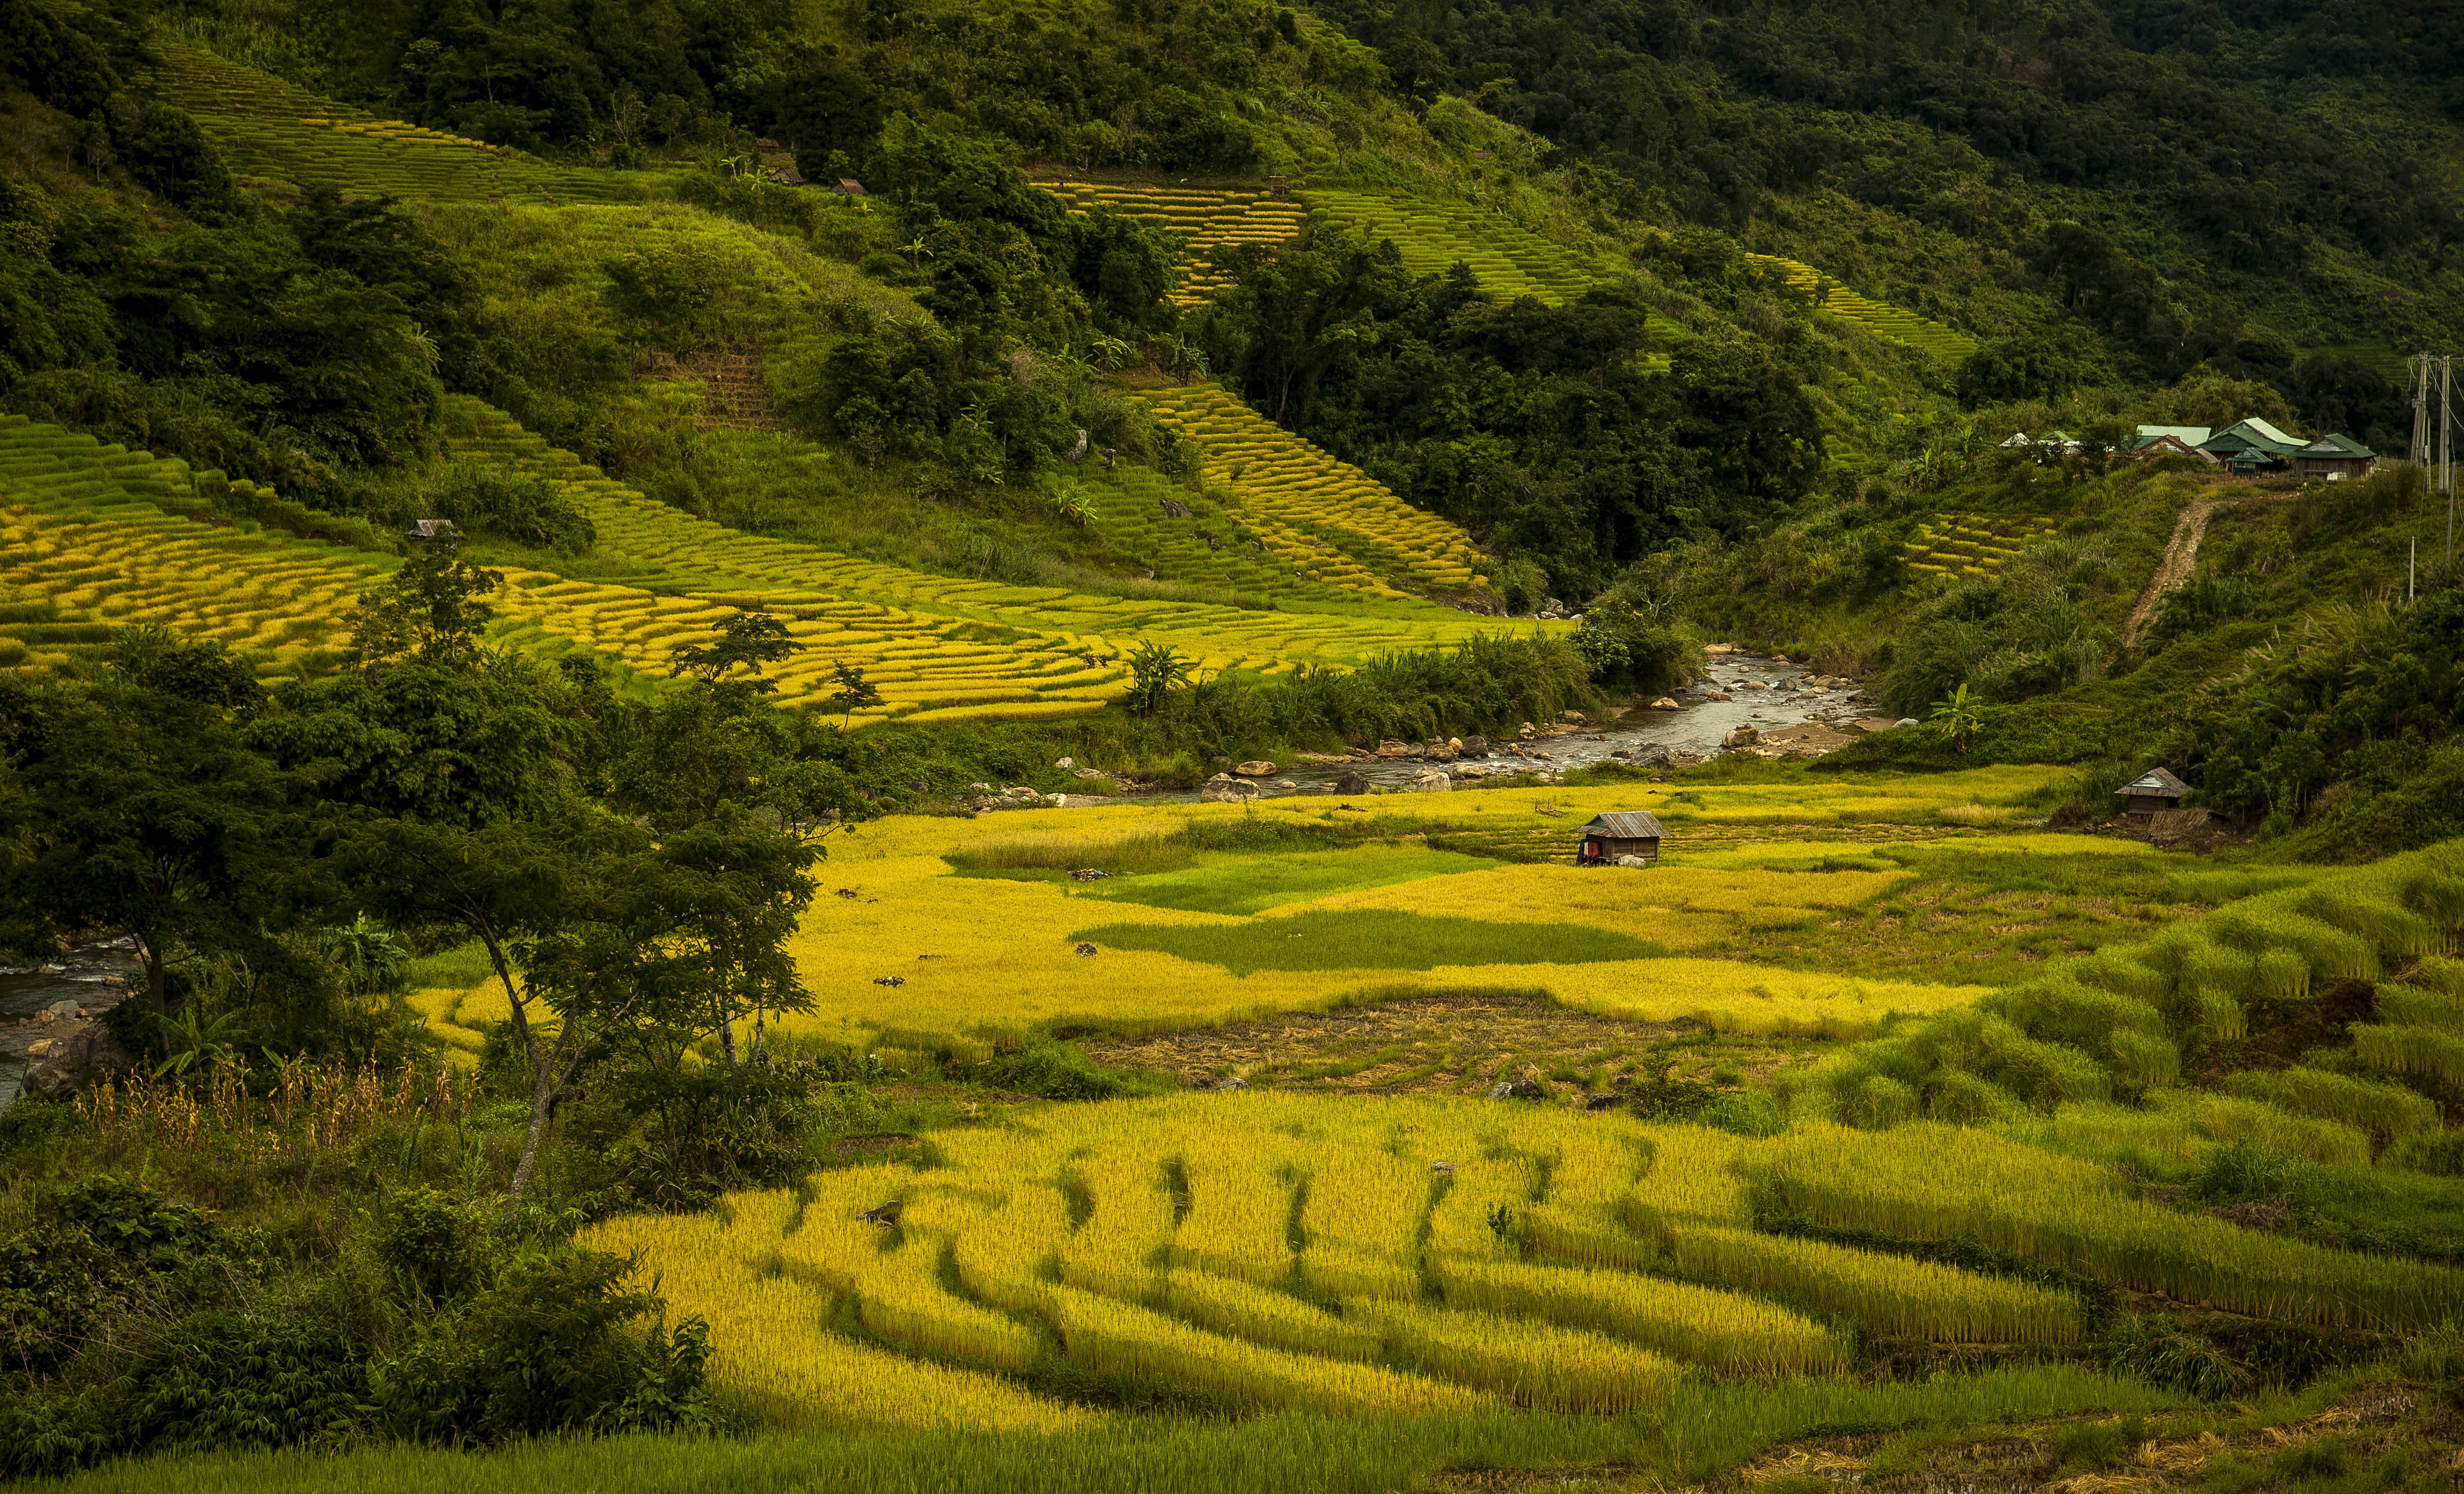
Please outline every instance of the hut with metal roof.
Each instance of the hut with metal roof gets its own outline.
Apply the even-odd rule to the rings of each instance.
[[[2178,808],[2180,800],[2189,790],[2189,786],[2164,767],[2158,766],[2116,791],[2126,800],[2124,814],[2135,819],[2147,819],[2158,813]]]
[[[1661,823],[1648,811],[1602,812],[1582,827],[1576,854],[1578,866],[1615,866],[1620,857],[1634,857],[1650,864],[1657,864],[1665,831]]]
[[[2330,482],[2360,479],[2369,474],[2375,463],[2375,452],[2342,433],[2329,433],[2298,449],[2291,457],[2295,475],[2304,479],[2317,477]]]

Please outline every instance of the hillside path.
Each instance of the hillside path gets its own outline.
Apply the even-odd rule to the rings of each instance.
[[[2123,642],[2124,648],[2132,648],[2164,595],[2186,582],[2194,570],[2198,549],[2211,514],[2227,500],[2200,497],[2182,510],[2157,568],[2126,620]]]

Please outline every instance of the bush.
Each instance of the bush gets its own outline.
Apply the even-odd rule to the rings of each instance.
[[[135,1446],[152,1448],[275,1448],[348,1432],[360,1415],[366,1389],[365,1371],[350,1341],[333,1327],[280,1310],[254,1314],[215,1309],[182,1322],[143,1371],[126,1411],[126,1434]]]
[[[490,1443],[574,1427],[608,1430],[715,1426],[721,1418],[709,1395],[704,1373],[710,1351],[706,1326],[695,1317],[668,1333],[657,1298],[620,1289],[634,1263],[591,1252],[521,1256],[504,1268],[494,1285],[460,1308],[430,1321],[409,1349],[371,1369],[370,1396],[395,1434],[425,1439]],[[649,1319],[637,1337],[630,1325]]]
[[[595,525],[577,502],[544,477],[482,463],[452,464],[425,498],[429,512],[411,516],[447,518],[463,530],[495,535],[568,557],[588,551],[596,542]]]
[[[2115,642],[2098,622],[2089,599],[2106,581],[2101,551],[2088,546],[2048,545],[2029,551],[1994,575],[1960,582],[1914,611],[1895,640],[1873,689],[1895,712],[1916,715],[1964,683],[1987,702],[2009,702],[2084,682],[2102,670]]]
[[[1040,1042],[978,1066],[974,1077],[1003,1089],[1051,1100],[1098,1100],[1170,1092],[1170,1082],[1156,1077],[1101,1067],[1077,1047],[1055,1042]]]

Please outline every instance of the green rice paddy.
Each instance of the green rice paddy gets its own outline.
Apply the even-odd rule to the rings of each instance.
[[[1382,910],[1306,912],[1283,918],[1239,924],[1192,926],[1118,923],[1080,930],[1067,937],[1105,948],[1155,951],[1245,976],[1257,971],[1424,970],[1446,966],[1548,963],[1573,964],[1661,957],[1670,953],[1661,946],[1622,934],[1572,924],[1506,924]]]

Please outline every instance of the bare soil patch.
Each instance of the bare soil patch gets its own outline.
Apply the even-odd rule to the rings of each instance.
[[[1494,996],[1420,998],[1322,1013],[1299,1013],[1119,1042],[1082,1044],[1096,1061],[1167,1073],[1193,1087],[1235,1076],[1253,1086],[1370,1095],[1413,1094],[1479,1095],[1499,1082],[1523,1077],[1543,1081],[1558,1103],[1573,1105],[1585,1094],[1644,1080],[1667,1066],[1670,1077],[1721,1088],[1811,1061],[1828,1049],[1823,1043],[1721,1035],[1696,1022],[1644,1023],[1595,1017],[1539,1000]]]

